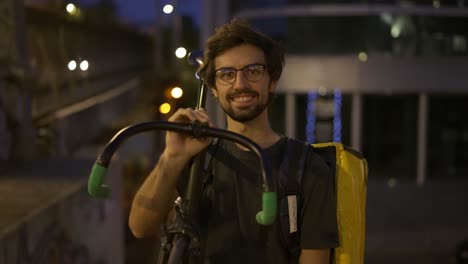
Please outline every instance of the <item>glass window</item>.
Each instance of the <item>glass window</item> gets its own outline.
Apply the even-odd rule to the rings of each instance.
[[[468,95],[434,95],[429,97],[428,146],[428,162],[427,173],[429,178],[442,178],[467,177],[468,173],[468,125],[466,116],[468,112]]]
[[[369,165],[369,170],[371,177],[386,178],[405,179],[414,180],[416,176],[416,144],[417,122],[417,95],[394,95],[390,96],[372,95],[365,95],[363,98],[363,106],[362,110],[363,118],[362,143],[363,147],[363,154],[367,158]]]

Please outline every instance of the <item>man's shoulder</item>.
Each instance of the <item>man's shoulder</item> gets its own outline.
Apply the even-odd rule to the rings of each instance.
[[[330,170],[335,163],[335,153],[327,149],[317,148],[310,143],[300,140],[288,137],[286,144],[291,145],[295,145],[296,152],[299,152],[300,155],[304,155],[303,157],[289,157],[298,161],[302,160],[302,158],[305,158],[305,168],[306,173],[315,172],[313,173],[321,172],[326,174],[330,173]],[[303,150],[299,151],[300,148],[303,148]],[[294,154],[297,156],[298,153]]]
[[[314,147],[310,143],[300,140],[288,137],[287,136],[286,144],[293,149],[296,153],[299,152],[299,154],[308,156],[307,157],[307,162],[313,161],[321,159],[321,155],[315,151]]]
[[[286,145],[283,162],[286,160],[286,164],[293,164],[289,165],[296,169],[302,166],[306,174],[330,174],[330,167],[335,163],[328,157],[328,153],[324,153],[320,149],[316,149],[313,145],[307,142],[300,140],[288,137],[285,143]],[[301,165],[302,162],[305,165]]]

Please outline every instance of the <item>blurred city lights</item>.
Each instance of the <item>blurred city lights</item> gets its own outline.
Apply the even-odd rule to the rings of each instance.
[[[367,53],[363,52],[360,52],[358,55],[359,60],[364,62],[367,61],[368,57]]]
[[[326,88],[322,86],[320,88],[319,86],[318,92],[320,96],[326,96],[328,92],[327,88]]]
[[[452,42],[453,44],[453,50],[460,52],[466,52],[467,48],[467,40],[464,36],[458,35],[454,35],[453,38]]]
[[[334,105],[333,126],[333,141],[336,142],[341,142],[342,138],[342,132],[341,134],[342,126],[342,93],[340,89],[335,89],[334,92]]]
[[[316,113],[316,100],[318,96],[317,92],[313,91],[312,91],[308,93],[307,111],[306,116],[307,121],[306,126],[306,132],[307,142],[311,143],[315,143],[315,133]]]
[[[174,87],[171,91],[171,95],[172,97],[177,99],[180,98],[183,94],[183,90],[179,87]]]
[[[163,7],[163,12],[166,14],[170,14],[172,13],[174,9],[172,5],[168,4]]]
[[[77,67],[77,64],[75,60],[71,60],[68,64],[68,68],[70,71],[74,71]]]
[[[391,33],[392,37],[397,38],[400,36],[401,32],[401,26],[399,24],[396,24],[392,25],[391,29]]]
[[[87,60],[83,60],[80,64],[80,69],[83,71],[87,71],[89,67],[89,64]]]
[[[433,7],[435,8],[439,8],[440,6],[440,2],[436,0],[437,1],[433,1]]]
[[[393,18],[391,14],[389,13],[382,13],[380,16],[381,20],[388,25],[392,25],[393,21]]]
[[[69,3],[68,5],[67,3],[66,9],[69,14],[75,14],[77,11],[77,9],[75,5],[71,3]]]
[[[186,48],[180,47],[176,49],[175,54],[177,58],[181,58],[180,59],[185,57],[187,53],[187,50],[185,49]]]
[[[389,188],[393,188],[397,186],[397,179],[395,178],[389,178],[387,182],[387,184]]]
[[[171,109],[171,105],[168,103],[164,103],[160,105],[159,108],[160,113],[164,114],[168,114],[169,113]]]

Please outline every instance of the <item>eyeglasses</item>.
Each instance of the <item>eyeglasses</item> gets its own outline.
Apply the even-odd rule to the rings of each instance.
[[[232,67],[221,68],[215,71],[215,77],[219,84],[224,85],[228,85],[233,84],[236,80],[238,71],[242,71],[244,78],[249,81],[254,82],[259,81],[263,77],[266,67],[265,65],[259,64],[249,64],[240,69],[230,68]]]

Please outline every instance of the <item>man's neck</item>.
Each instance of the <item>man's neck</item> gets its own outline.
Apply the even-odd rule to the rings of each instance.
[[[260,147],[265,148],[270,146],[277,142],[281,137],[270,127],[266,113],[263,113],[255,119],[247,122],[239,122],[232,119],[228,117],[227,120],[228,130],[242,135],[252,140],[260,146]]]

